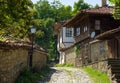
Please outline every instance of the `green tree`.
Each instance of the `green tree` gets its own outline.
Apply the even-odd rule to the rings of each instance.
[[[113,13],[113,17],[116,19],[120,19],[120,0],[109,0],[111,4],[112,3],[114,5],[115,11]]]
[[[51,3],[50,3],[46,0],[39,0],[35,5],[34,3],[34,8],[37,12],[35,17],[39,19],[39,18],[43,20],[43,25],[40,27],[42,32],[44,32],[44,35],[40,37],[37,37],[36,42],[41,46],[48,50],[50,55],[52,56],[50,57],[55,57],[52,55],[55,55],[56,51],[56,45],[57,37],[54,37],[53,34],[53,27],[55,26],[53,26],[55,22],[57,22],[70,19],[72,15],[71,14],[72,10],[71,6],[66,6],[62,4],[61,4],[59,0],[55,0]]]
[[[46,18],[50,18],[48,17],[52,16],[51,7],[48,1],[46,0],[40,0],[35,4],[34,5],[35,10],[36,8],[37,14],[37,18],[45,19]]]
[[[83,9],[86,9],[90,7],[90,5],[89,4],[84,2],[84,0],[78,0],[78,2],[75,2],[73,7],[74,7],[73,11],[73,15],[74,15]]]
[[[93,7],[95,8],[99,8],[99,5],[97,4]]]
[[[32,26],[33,25],[40,26],[41,22],[40,19],[34,19],[34,16],[36,11],[32,9],[33,5],[31,1],[32,0],[0,0],[0,35],[8,35],[12,37],[23,38],[28,37],[29,31],[28,31]],[[35,20],[37,20],[37,24],[36,22]]]
[[[48,18],[44,20],[42,26],[40,28],[43,33],[43,35],[36,38],[36,43],[37,43],[44,48],[49,49],[50,49],[50,43],[52,39],[53,35],[53,26],[52,26],[54,22],[54,19],[50,18]]]
[[[72,7],[70,6],[66,6],[62,4],[61,4],[59,0],[54,0],[54,2],[52,2],[51,8],[54,14],[53,13],[55,21],[61,21],[70,19],[72,17],[71,12],[72,14]]]

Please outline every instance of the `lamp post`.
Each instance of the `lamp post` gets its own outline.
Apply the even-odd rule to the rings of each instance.
[[[34,48],[33,48],[34,36],[36,31],[36,27],[33,26],[31,29],[32,39],[31,38],[32,42],[32,45],[30,55],[30,60],[29,65],[32,69],[32,64],[33,54]]]

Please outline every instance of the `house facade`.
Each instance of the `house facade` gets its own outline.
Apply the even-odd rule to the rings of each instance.
[[[120,71],[120,64],[119,66],[120,60],[120,51],[119,53],[120,45],[120,30],[119,28],[120,24],[120,20],[115,20],[112,15],[112,13],[114,10],[114,8],[110,6],[106,5],[106,0],[102,0],[103,5],[101,6],[103,7],[95,8],[86,9],[81,11],[74,17],[66,23],[65,22],[64,26],[69,28],[72,27],[74,28],[74,34],[75,42],[74,47],[78,47],[78,53],[77,57],[75,61],[75,64],[79,64],[79,66],[82,66],[89,65],[108,74],[109,73],[112,73],[110,74],[115,76],[109,76],[113,79],[113,77],[115,77],[118,83],[120,82],[120,74],[119,69]],[[110,72],[109,71],[110,69]]]
[[[81,47],[82,48],[81,51],[82,49],[81,54],[82,54],[81,57],[84,58],[88,58],[91,63],[90,48],[90,42],[92,42],[95,38],[96,36],[100,35],[100,34],[110,30],[113,29],[118,28],[120,24],[120,21],[118,20],[116,20],[112,17],[113,7],[107,6],[102,6],[104,7],[95,8],[87,9],[83,10],[76,15],[75,17],[65,24],[64,25],[64,26],[69,27],[74,27],[74,32],[75,44]],[[84,63],[87,61],[83,60],[83,64]],[[78,34],[79,31],[79,36]]]
[[[77,14],[72,19],[68,21],[63,23],[62,26],[63,27],[69,28],[73,29],[74,41],[75,42],[71,45],[67,47],[66,48],[64,44],[58,45],[60,49],[58,50],[61,52],[61,56],[64,56],[60,58],[61,63],[72,64],[75,66],[83,66],[88,65],[92,67],[102,71],[108,74],[111,80],[116,79],[113,81],[117,81],[114,83],[119,83],[120,81],[120,59],[120,50],[119,52],[120,46],[120,20],[117,20],[113,18],[112,14],[114,10],[114,8],[110,6],[106,5],[106,0],[102,0],[102,7],[85,9],[81,11]],[[61,38],[59,35],[58,39],[60,42],[60,38]],[[63,31],[63,28],[60,30]],[[60,47],[63,46],[63,48]],[[61,41],[63,41],[62,39]],[[63,63],[62,61],[63,59]],[[60,35],[60,32],[59,33]]]
[[[74,37],[73,39],[74,33],[74,29],[73,28],[69,28],[63,27],[63,24],[66,22],[56,22],[54,25],[54,35],[57,35],[57,49],[60,55],[59,59],[59,63],[61,64],[65,64],[65,60],[66,62],[65,57],[65,52],[60,49],[62,49],[67,48],[73,45],[74,43]]]

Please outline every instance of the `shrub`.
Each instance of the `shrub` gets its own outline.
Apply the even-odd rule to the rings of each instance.
[[[35,68],[33,69],[29,69],[25,68],[18,77],[16,81],[14,82],[17,83],[36,83],[37,81],[45,79],[46,74],[49,72],[50,72],[50,68],[47,66],[45,67],[40,70]]]

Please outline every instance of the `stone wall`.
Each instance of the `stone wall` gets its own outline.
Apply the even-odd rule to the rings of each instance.
[[[64,51],[65,53],[65,63],[67,64],[71,64],[75,66],[75,57],[76,59],[75,48],[73,47],[71,48],[70,48]]]
[[[89,64],[92,64],[92,67],[99,70],[104,72],[107,73],[108,67],[108,63],[107,59],[108,55],[108,48],[107,41],[100,41],[96,40],[91,42],[90,43],[90,51],[91,63]]]
[[[113,77],[112,76],[111,69],[109,65],[108,64],[108,58],[111,58],[109,56],[109,52],[108,41],[107,40],[101,41],[97,41],[99,40],[95,41],[97,40],[90,42],[90,51],[91,63],[87,65],[91,66],[91,67],[103,72],[107,74],[110,79]],[[112,82],[110,83],[115,83],[113,81],[115,80],[109,80]]]
[[[4,46],[0,46],[0,83],[14,83],[15,79],[16,79],[20,72],[21,71],[25,68],[28,67],[28,59],[29,61],[28,56],[28,48],[23,47],[19,46],[21,47],[17,46],[19,47],[15,46],[11,47],[6,45],[7,46],[2,47]],[[41,68],[41,67],[46,65],[46,55],[48,55],[44,52],[40,51],[35,51],[33,55],[33,65],[34,67],[38,67]]]
[[[86,56],[88,56],[89,52],[88,48],[88,44],[85,44],[85,46],[82,46],[82,47],[78,45],[79,46],[75,45],[65,50],[64,51],[65,60],[65,64],[72,64],[76,67],[79,67],[85,65],[85,61],[87,65],[88,62],[86,62],[85,57]],[[77,47],[78,47],[78,48],[77,49]]]
[[[33,66],[39,68],[44,67],[46,64],[47,58],[46,57],[46,53],[42,52],[36,50],[33,55]]]
[[[107,74],[110,80],[110,83],[117,83],[113,81],[115,80],[112,80],[112,76],[111,69],[112,68],[108,67],[108,61],[106,59],[105,61],[101,61],[93,63],[88,65],[89,66],[99,71],[101,71]]]
[[[100,62],[96,62],[88,65],[91,66],[93,68],[103,72],[107,74],[108,72],[108,61],[98,61]]]
[[[90,54],[91,60],[93,63],[97,61],[106,60],[108,56],[108,48],[107,41],[95,41],[97,40],[93,41],[90,43]]]

